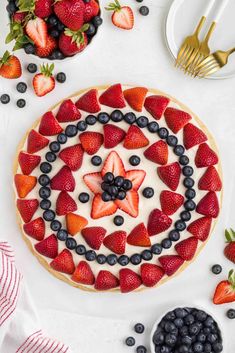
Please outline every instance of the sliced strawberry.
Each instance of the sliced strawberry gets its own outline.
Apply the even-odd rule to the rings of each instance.
[[[39,241],[43,240],[44,239],[45,231],[45,224],[44,220],[40,217],[39,217],[26,224],[24,224],[23,228],[25,233],[31,237]]]
[[[66,249],[64,249],[50,264],[50,265],[54,270],[67,274],[73,274],[75,270],[75,266],[74,264],[73,257],[70,251]]]
[[[196,211],[201,214],[208,217],[217,218],[219,213],[219,204],[218,199],[215,192],[210,191],[201,199],[197,205]]]
[[[116,199],[115,202],[115,203],[118,207],[120,209],[124,212],[128,214],[132,217],[136,218],[138,216],[139,212],[139,196],[137,192],[133,190],[132,192],[132,190],[128,192],[126,197],[124,200],[120,200]]]
[[[154,209],[150,214],[149,216],[147,229],[148,231],[149,236],[157,235],[158,234],[166,230],[170,227],[172,223],[172,219],[170,218],[160,210],[158,209]]]
[[[76,106],[72,101],[71,99],[67,99],[62,102],[57,113],[56,117],[57,121],[62,122],[68,122],[75,121],[81,118],[81,114]]]
[[[183,260],[188,261],[192,260],[194,256],[197,249],[198,241],[198,239],[194,237],[190,237],[190,238],[185,239],[176,244],[175,249],[178,254]]]
[[[198,168],[206,167],[209,166],[214,165],[218,163],[218,157],[216,153],[205,143],[203,143],[199,145],[195,158],[195,163]]]
[[[45,113],[41,119],[41,121],[39,127],[39,133],[45,136],[49,136],[56,135],[63,131],[62,127],[60,126],[58,122],[55,118],[52,112],[51,111],[46,113]]]
[[[73,274],[71,278],[75,282],[87,285],[93,285],[95,282],[95,277],[89,265],[86,261],[80,261]]]
[[[151,246],[151,242],[149,236],[149,235],[145,226],[144,223],[141,223],[135,227],[130,233],[127,238],[127,243],[134,246],[147,247]]]
[[[61,216],[71,212],[73,212],[77,210],[77,205],[73,198],[65,191],[61,191],[58,196],[57,200],[56,201],[56,211],[57,215]]]
[[[107,148],[112,148],[118,145],[124,139],[126,134],[124,130],[112,124],[106,124],[103,129],[104,129],[104,147]]]
[[[20,60],[19,59],[19,58],[14,55],[11,55],[7,50],[2,57],[0,59],[0,76],[1,76],[7,79],[15,79],[21,77],[22,73],[22,69]]]
[[[158,164],[163,165],[167,164],[168,158],[168,147],[165,141],[164,141],[161,140],[154,143],[150,146],[144,151],[144,156],[149,160],[153,162]]]
[[[165,184],[172,190],[175,191],[178,187],[180,178],[181,170],[180,166],[178,162],[175,162],[165,166],[161,166],[157,168],[157,172],[159,177],[163,182]]]
[[[42,58],[45,58],[51,55],[53,51],[57,46],[57,42],[53,37],[49,36],[47,36],[46,42],[46,46],[44,47],[37,46],[36,49],[36,55]]]
[[[51,180],[51,181],[50,185],[52,190],[56,190],[72,192],[75,188],[75,180],[69,167],[67,166],[63,166],[59,171]]]
[[[132,9],[128,6],[121,6],[118,0],[114,0],[116,1],[114,3],[110,3],[108,7],[106,7],[106,10],[114,11],[112,17],[112,21],[115,26],[125,30],[130,30],[133,28],[134,24],[134,15]]]
[[[61,158],[68,167],[73,171],[77,171],[81,166],[82,165],[84,152],[81,144],[77,144],[66,148],[62,150],[61,151],[59,154],[59,158]]]
[[[125,171],[123,163],[120,157],[117,152],[113,151],[111,152],[110,152],[104,163],[101,173],[102,177],[103,176],[108,172],[110,172],[114,174],[114,176],[124,176],[125,178]]]
[[[111,215],[115,213],[117,209],[117,205],[112,201],[108,202],[104,202],[102,199],[100,194],[97,194],[94,198],[92,203],[91,218],[93,219],[97,219],[103,217],[105,217]]]
[[[58,256],[58,242],[57,237],[53,234],[51,235],[35,245],[35,249],[42,255],[53,259]]]
[[[144,285],[147,287],[152,287],[156,285],[162,278],[164,275],[164,270],[159,266],[153,264],[149,264],[145,263],[146,264],[142,264],[141,267],[140,272],[141,270],[141,276],[143,284]]]
[[[119,286],[119,281],[111,272],[102,270],[98,273],[95,284],[95,289],[98,290],[104,291],[105,290],[109,290],[115,288]]]
[[[40,97],[44,96],[53,90],[55,86],[55,80],[53,76],[54,63],[50,65],[48,64],[44,65],[43,65],[39,68],[41,69],[41,73],[36,74],[33,79],[33,86],[35,93],[38,97]]]
[[[229,271],[228,280],[221,281],[217,286],[213,297],[213,303],[217,305],[220,304],[230,303],[235,301],[235,271],[233,270]]]
[[[98,91],[95,89],[91,89],[78,99],[78,100],[75,104],[77,108],[90,113],[96,113],[100,111],[101,109],[100,105],[98,101]]]
[[[144,104],[145,109],[157,120],[159,120],[162,116],[166,109],[170,101],[167,97],[157,95],[153,95],[147,97]]]
[[[37,209],[38,209],[39,203],[37,199],[29,199],[27,200],[17,199],[17,207],[20,214],[24,222],[26,223],[30,222]]]
[[[103,242],[104,245],[110,250],[116,254],[120,254],[120,255],[125,253],[126,241],[126,237],[127,235],[125,231],[116,231],[106,236]]]
[[[171,215],[173,214],[183,205],[184,201],[184,197],[180,194],[172,192],[167,190],[163,190],[160,195],[160,199],[161,207],[162,211],[167,215]]]
[[[16,174],[14,180],[15,180],[15,184],[18,195],[21,198],[25,198],[35,186],[37,182],[37,178],[33,176],[24,175],[20,174]]]
[[[127,269],[122,269],[119,271],[120,289],[122,293],[127,293],[133,291],[141,286],[142,282],[142,281],[139,275],[133,271],[129,269],[125,268]]]
[[[70,234],[73,236],[75,235],[87,226],[88,222],[86,218],[76,214],[72,213],[68,213],[66,216],[66,226],[69,233]]]
[[[145,178],[146,174],[146,172],[142,170],[131,170],[126,172],[126,179],[130,180],[132,183],[132,190],[138,190],[141,185],[143,182]]]
[[[200,179],[198,183],[198,186],[199,190],[216,191],[221,191],[222,187],[222,183],[219,175],[215,167],[213,166],[209,166],[206,171]]]
[[[203,131],[194,125],[190,123],[186,124],[183,131],[183,137],[184,145],[186,149],[189,149],[196,145],[200,144],[206,141],[207,141],[207,137]]]
[[[135,88],[130,88],[125,90],[123,93],[125,98],[127,102],[131,107],[133,109],[136,111],[141,112],[143,107],[146,95],[148,91],[148,89],[144,87],[133,87]]]
[[[47,26],[46,22],[42,19],[38,17],[34,18],[36,19],[32,19],[28,21],[26,26],[25,29],[28,36],[34,43],[36,46],[40,47],[44,47],[46,46],[47,36]]]
[[[149,140],[147,138],[143,133],[139,127],[133,125],[131,126],[130,126],[125,137],[123,146],[127,149],[137,149],[145,147],[149,144]]]
[[[89,155],[93,155],[94,154],[99,150],[103,143],[103,136],[101,133],[95,132],[84,132],[79,135],[79,136],[82,146],[85,152],[89,154]]]
[[[105,237],[107,230],[102,227],[87,227],[83,229],[82,229],[81,233],[83,237],[87,243],[91,248],[95,250],[99,250],[102,244]]]
[[[102,184],[103,180],[101,176],[101,173],[90,173],[83,176],[83,179],[85,183],[91,191],[95,194],[100,194],[103,192],[101,186],[101,182]]]
[[[166,109],[164,114],[167,125],[176,135],[192,118],[191,115],[181,110],[169,107],[169,108]]]
[[[172,275],[183,265],[184,261],[180,256],[176,255],[167,255],[159,257],[159,261],[163,268],[163,269],[168,276],[170,276]]]
[[[33,170],[37,167],[41,160],[41,157],[36,155],[29,154],[21,151],[19,154],[18,159],[22,172],[24,175],[28,175],[31,174]]]
[[[27,152],[30,153],[34,153],[39,151],[45,147],[49,144],[49,140],[45,137],[40,134],[36,131],[35,130],[31,130],[28,136],[27,145]]]
[[[205,241],[208,237],[210,233],[212,218],[207,217],[203,217],[197,219],[191,223],[189,225],[187,229],[188,232],[201,241]]]
[[[108,106],[114,108],[123,108],[126,106],[123,93],[122,90],[121,84],[116,84],[112,86],[111,86],[106,90],[102,93],[99,99],[100,104]]]
[[[231,239],[229,235],[227,239],[226,237],[227,243],[227,244],[225,248],[224,249],[224,254],[226,258],[235,264],[235,233],[231,228],[231,232],[233,232],[233,235]]]

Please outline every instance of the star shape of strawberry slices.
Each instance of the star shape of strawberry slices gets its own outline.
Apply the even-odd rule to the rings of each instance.
[[[132,217],[137,218],[139,211],[139,199],[138,190],[141,185],[142,184],[146,174],[144,170],[134,170],[126,171],[123,163],[120,157],[116,151],[111,151],[108,156],[104,162],[101,172],[91,173],[84,175],[83,179],[85,183],[88,187],[95,195],[92,202],[91,217],[94,219],[96,219],[114,214],[118,208]],[[131,181],[133,187],[128,191],[126,191],[126,196],[123,200],[117,199],[110,201],[103,201],[102,198],[103,191],[101,185],[104,181],[103,179],[104,175],[110,171],[115,177],[120,176]]]

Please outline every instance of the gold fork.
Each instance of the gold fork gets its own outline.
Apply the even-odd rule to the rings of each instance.
[[[196,71],[194,76],[205,77],[211,75],[223,67],[228,63],[228,59],[231,54],[235,52],[235,48],[233,48],[227,51],[220,51],[222,50],[217,51],[210,55],[205,59],[197,66]]]

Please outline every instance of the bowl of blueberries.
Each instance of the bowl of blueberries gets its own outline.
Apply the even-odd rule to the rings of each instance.
[[[164,314],[161,319],[154,324],[151,334],[151,342],[150,340],[151,353],[217,353],[226,352],[224,346],[224,342],[221,331],[216,320],[212,316],[212,315],[200,308],[182,306],[173,309]]]
[[[98,34],[102,22],[99,0],[59,0],[55,2],[54,0],[4,0],[6,9],[4,21],[4,27],[7,28],[4,39],[6,44],[11,44],[14,50],[23,49],[26,54],[45,60],[68,60],[87,49]]]

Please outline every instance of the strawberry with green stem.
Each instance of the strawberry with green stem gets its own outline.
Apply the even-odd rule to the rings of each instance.
[[[226,303],[235,302],[235,271],[231,269],[228,275],[228,279],[220,282],[217,286],[213,297],[213,303],[217,305]]]
[[[132,9],[128,6],[121,6],[121,5],[118,0],[114,0],[114,2],[109,4],[105,9],[109,11],[113,11],[112,17],[112,21],[115,26],[121,28],[121,29],[130,30],[133,28],[134,24],[134,15]]]
[[[86,33],[84,32],[89,28],[89,24],[86,24],[81,27],[81,29],[77,31],[73,31],[67,28],[65,30],[60,36],[59,41],[59,47],[62,53],[67,56],[72,56],[78,53],[83,51],[87,45],[88,42]]]
[[[7,51],[6,51],[0,60],[0,76],[1,76],[8,79],[16,79],[20,77],[22,73],[22,70],[20,61],[16,56],[12,55]]]
[[[55,80],[53,76],[54,64],[48,65],[50,64],[45,64],[47,65],[42,65],[40,68],[41,72],[40,73],[35,75],[33,79],[33,87],[35,92],[37,96],[41,97],[47,94],[53,90],[55,86]]]
[[[234,263],[235,263],[235,231],[233,229],[227,230],[226,228],[225,232],[225,236],[227,244],[224,250],[224,254],[228,260],[229,260]]]

